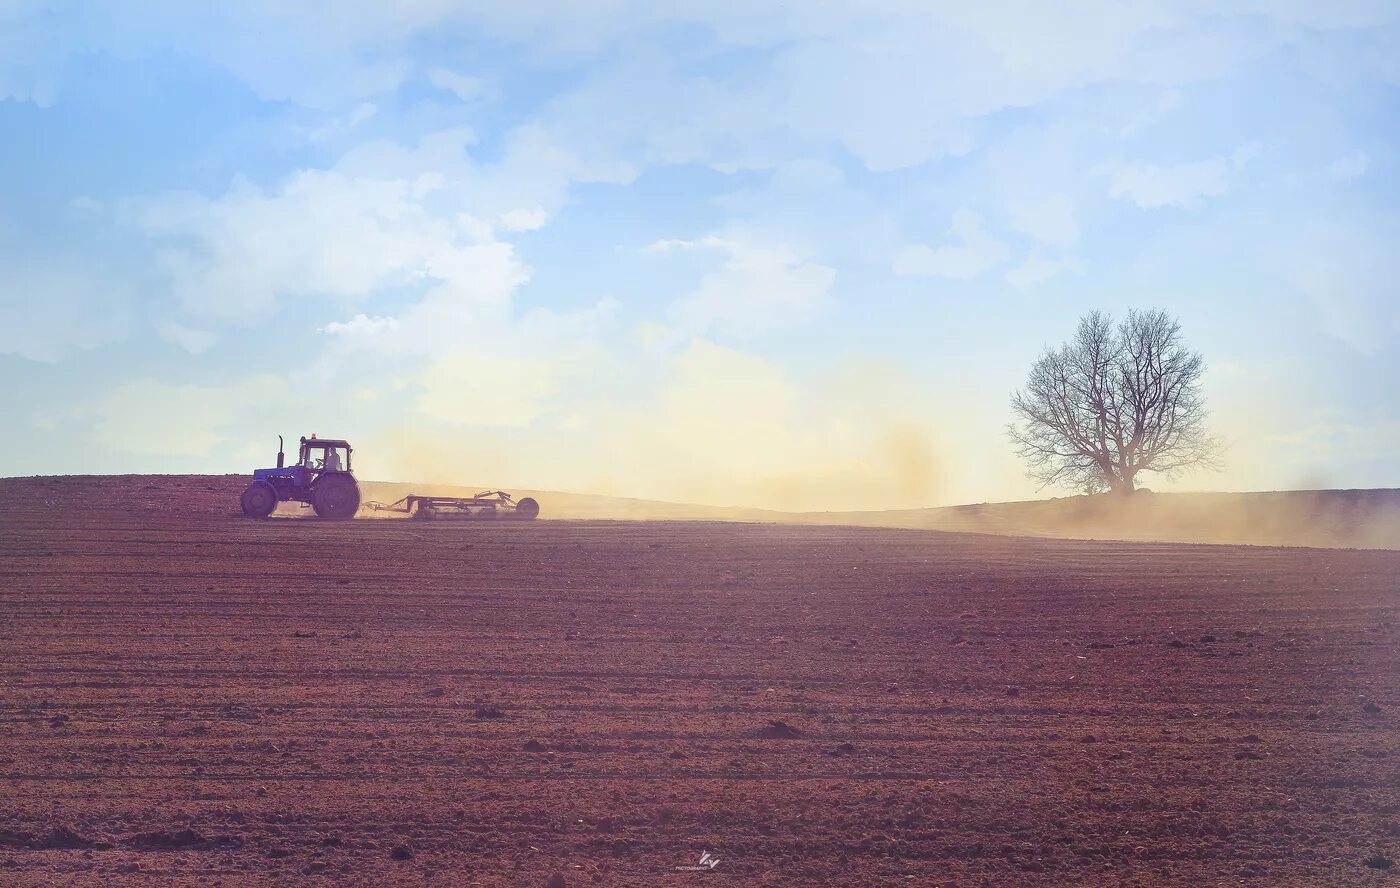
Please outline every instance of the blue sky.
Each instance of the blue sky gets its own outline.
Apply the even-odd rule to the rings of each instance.
[[[1400,5],[1392,2],[928,3],[269,3],[0,3],[0,369],[0,473],[245,472],[270,462],[278,433],[350,437],[362,477],[550,488],[793,508],[896,507],[1049,495],[1024,478],[1004,434],[1009,398],[1039,351],[1066,338],[1084,310],[1166,306],[1206,357],[1215,431],[1230,444],[1223,472],[1145,481],[1158,490],[1400,486],[1400,260],[1397,253]]]

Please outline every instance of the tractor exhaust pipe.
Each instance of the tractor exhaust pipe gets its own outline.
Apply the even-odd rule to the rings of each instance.
[[[285,457],[283,437],[279,434],[279,451],[277,457],[277,468],[282,469],[284,466]]]

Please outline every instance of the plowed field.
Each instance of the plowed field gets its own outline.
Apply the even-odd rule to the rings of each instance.
[[[546,886],[713,885],[1400,885],[1400,553],[1028,539],[901,530],[687,522],[479,522],[248,520],[234,514],[242,478],[0,480],[0,885],[291,884]]]

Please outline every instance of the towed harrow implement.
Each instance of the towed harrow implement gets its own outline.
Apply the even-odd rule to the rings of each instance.
[[[411,494],[393,503],[367,502],[365,507],[374,511],[384,511],[405,514],[420,520],[508,519],[521,520],[535,519],[539,514],[539,503],[531,497],[524,497],[518,500],[505,491],[483,491],[471,497],[458,497]]]

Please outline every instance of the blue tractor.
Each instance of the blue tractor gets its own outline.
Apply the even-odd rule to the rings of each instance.
[[[310,438],[301,437],[298,462],[291,466],[285,466],[285,455],[281,435],[276,468],[255,470],[253,480],[240,499],[243,514],[263,519],[272,513],[279,502],[298,502],[310,504],[319,518],[345,521],[354,517],[360,506],[360,491],[351,471],[351,447],[346,440],[318,439],[314,433]]]

